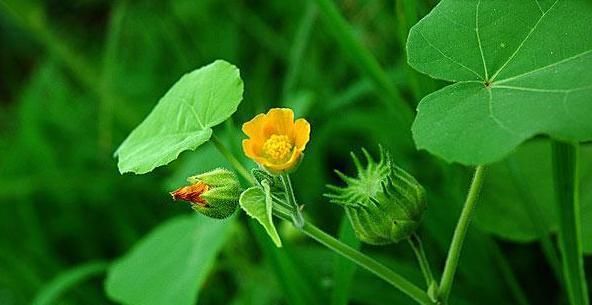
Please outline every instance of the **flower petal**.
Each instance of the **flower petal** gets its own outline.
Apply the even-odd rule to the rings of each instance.
[[[243,150],[246,156],[254,160],[255,158],[259,157],[261,147],[262,146],[258,145],[258,142],[252,139],[246,139],[242,141]]]
[[[261,145],[258,144],[260,143],[251,139],[247,139],[242,141],[243,150],[246,156],[251,159],[255,162],[259,164],[262,164],[269,161],[265,158],[260,155]]]
[[[258,141],[264,142],[265,140],[263,129],[266,124],[267,120],[267,116],[264,114],[259,114],[249,121],[243,124],[242,129],[243,132],[252,139]]]
[[[294,133],[294,140],[295,148],[301,151],[303,151],[305,148],[310,139],[310,129],[311,131],[310,124],[304,119],[302,118],[295,121],[293,133]]]
[[[263,132],[265,138],[267,138],[274,134],[285,135],[290,135],[294,127],[294,114],[292,110],[288,108],[273,108],[268,111],[266,123]]]

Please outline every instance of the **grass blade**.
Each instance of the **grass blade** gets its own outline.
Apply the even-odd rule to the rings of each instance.
[[[288,251],[289,245],[284,245],[284,248],[277,248],[271,241],[260,225],[250,221],[249,224],[255,236],[257,242],[263,252],[276,276],[281,287],[285,295],[285,299],[289,305],[319,305],[320,301],[314,289],[311,285],[312,281],[307,280],[290,255],[290,252]]]
[[[78,284],[94,276],[104,273],[108,267],[108,263],[104,262],[92,262],[86,264],[80,265],[66,271],[56,277],[42,288],[41,289],[31,304],[34,305],[46,305],[55,304],[58,300],[66,291],[74,287]]]
[[[302,67],[302,59],[310,39],[311,34],[317,17],[317,9],[315,5],[311,3],[309,3],[302,17],[290,49],[288,61],[288,68],[282,87],[283,96],[285,100],[290,92],[291,93],[300,75]]]
[[[377,88],[381,90],[387,99],[385,101],[385,106],[396,114],[402,123],[411,123],[413,110],[406,104],[400,93],[387,74],[381,67],[375,57],[357,40],[351,27],[340,13],[332,0],[315,0],[319,7],[322,17],[344,53],[350,56],[356,66],[364,74],[373,81]]]
[[[333,266],[334,266],[334,273],[333,277],[334,284],[332,294],[332,298],[331,305],[347,305],[350,297],[350,289],[356,269],[356,265],[350,261],[340,256],[336,256]],[[356,237],[348,218],[344,215],[341,222],[339,233],[339,240],[357,250],[360,248],[360,242]]]

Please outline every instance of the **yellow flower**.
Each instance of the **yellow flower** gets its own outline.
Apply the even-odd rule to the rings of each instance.
[[[292,110],[287,108],[274,108],[269,110],[267,114],[259,114],[250,121],[243,124],[242,130],[250,138],[243,141],[243,149],[246,155],[268,171],[273,174],[280,174],[289,172],[298,165],[302,157],[305,147],[309,140],[310,134],[310,124],[303,118],[294,121],[294,114]]]

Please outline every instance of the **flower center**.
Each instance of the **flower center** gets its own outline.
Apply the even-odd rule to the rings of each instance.
[[[289,158],[292,152],[293,146],[288,136],[284,135],[271,135],[271,137],[265,141],[262,149],[265,156],[269,158],[273,161],[284,161]]]

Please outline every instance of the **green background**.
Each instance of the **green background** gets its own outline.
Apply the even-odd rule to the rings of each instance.
[[[120,175],[112,153],[181,75],[221,58],[239,67],[245,88],[244,98],[233,118],[213,130],[233,151],[240,156],[240,124],[271,107],[284,106],[294,108],[297,117],[306,117],[312,125],[312,135],[301,166],[293,176],[296,192],[311,222],[356,246],[348,225],[342,225],[343,210],[321,197],[327,183],[339,184],[333,168],[351,175],[354,171],[348,153],[366,147],[376,156],[379,142],[392,153],[398,165],[412,173],[428,189],[428,209],[420,232],[437,278],[470,180],[471,169],[444,161],[415,149],[410,130],[410,116],[400,105],[407,104],[414,110],[421,98],[447,84],[419,74],[406,64],[405,45],[409,28],[430,11],[436,1],[353,1],[217,1],[213,0],[137,1],[4,1],[0,1],[0,304],[115,304],[108,295],[121,294],[115,289],[105,289],[106,269],[158,225],[181,243],[141,244],[157,260],[177,262],[176,253],[193,253],[205,261],[181,272],[190,278],[151,276],[165,283],[183,283],[177,296],[198,304],[347,304],[414,304],[411,300],[365,271],[358,270],[285,224],[276,222],[284,247],[278,251],[260,226],[243,213],[237,213],[229,226],[208,225],[185,204],[172,202],[168,192],[182,185],[185,177],[226,164],[211,144],[181,154],[179,159],[146,175]],[[504,161],[494,164],[487,175],[475,222],[468,234],[452,296],[453,304],[567,304],[554,265],[556,220],[550,178],[550,147],[548,139],[537,136]],[[406,276],[422,288],[422,279],[408,243],[382,247],[362,246],[362,250]],[[584,250],[592,254],[592,144],[582,144]],[[204,231],[214,241],[205,248],[220,250],[204,253],[186,244],[192,241],[186,230]],[[586,259],[588,283],[592,283],[592,260]],[[333,16],[327,5],[333,3],[339,8]],[[128,276],[113,268],[111,277]],[[339,14],[348,22],[341,25]]]

